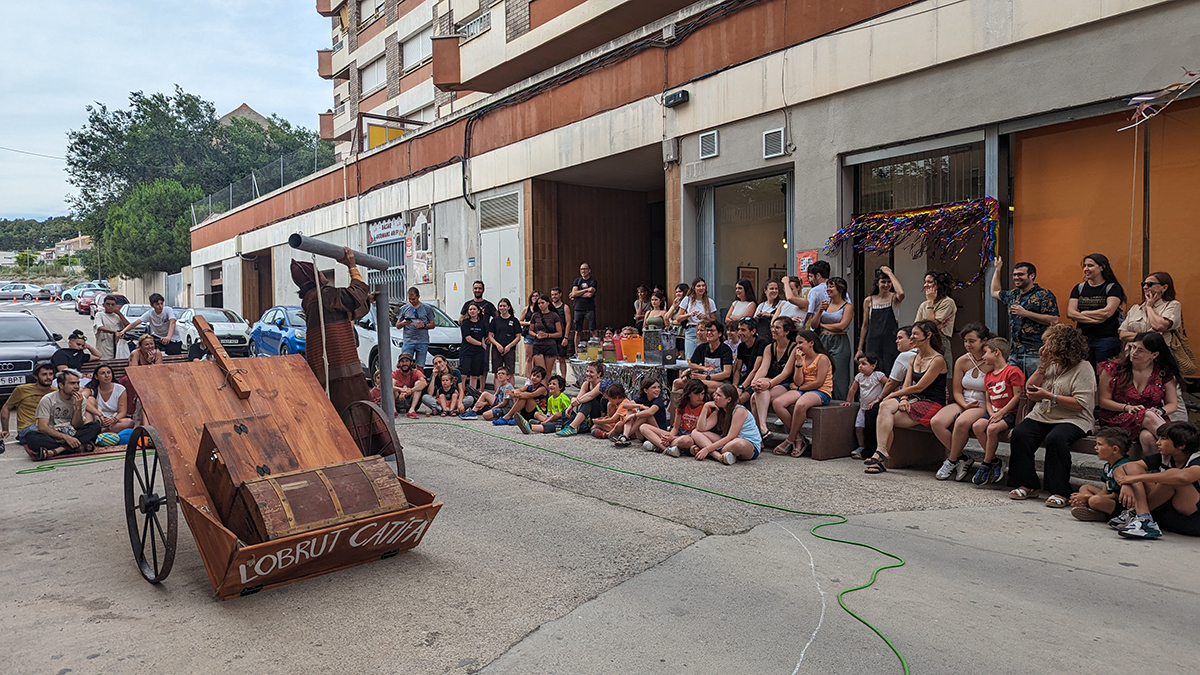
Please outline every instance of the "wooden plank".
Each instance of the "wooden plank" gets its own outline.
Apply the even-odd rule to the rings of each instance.
[[[218,588],[229,568],[237,547],[237,538],[215,518],[211,506],[202,498],[194,497],[184,498],[180,496],[179,505],[198,548],[207,573],[214,590]]]
[[[205,424],[210,421],[269,416],[288,443],[300,468],[315,468],[362,457],[350,435],[301,355],[277,357],[236,359],[235,364],[246,371],[243,375],[254,390],[255,396],[243,399],[228,394],[224,374],[214,362],[208,361],[130,368],[127,374],[141,395],[147,423],[155,427],[167,446],[180,496],[209,496],[195,468],[195,459]]]
[[[244,377],[242,370],[238,367],[220,342],[211,326],[204,317],[197,313],[193,317],[193,324],[199,333],[199,337],[216,363],[225,374],[228,383],[239,399],[245,399],[249,397],[252,389]]]

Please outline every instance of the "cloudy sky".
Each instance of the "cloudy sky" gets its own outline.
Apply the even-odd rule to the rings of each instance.
[[[0,218],[44,217],[68,213],[65,197],[71,192],[63,161],[12,152],[8,148],[62,158],[66,152],[67,132],[86,123],[86,106],[98,101],[112,109],[126,107],[130,91],[172,92],[175,85],[213,102],[221,115],[244,102],[264,115],[275,113],[296,124],[315,129],[318,123],[317,114],[332,105],[332,85],[316,76],[316,50],[330,44],[330,20],[317,14],[313,0],[87,0],[39,0],[34,23],[12,14],[11,29],[0,51],[0,148],[0,176]]]

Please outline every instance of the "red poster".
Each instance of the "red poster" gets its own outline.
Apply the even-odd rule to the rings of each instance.
[[[409,258],[413,257],[414,251],[414,245],[412,237],[405,237],[405,256]]]
[[[807,273],[808,266],[817,261],[818,251],[813,250],[807,251],[798,251],[796,255],[796,265],[797,273],[805,286],[809,284]]]

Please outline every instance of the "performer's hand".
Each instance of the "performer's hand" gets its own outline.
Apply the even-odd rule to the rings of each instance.
[[[351,249],[347,247],[343,247],[344,255],[343,259],[340,261],[348,267],[353,267],[356,265],[356,261],[354,253]]]
[[[369,304],[374,304],[379,294],[378,290],[369,293],[367,297]]]

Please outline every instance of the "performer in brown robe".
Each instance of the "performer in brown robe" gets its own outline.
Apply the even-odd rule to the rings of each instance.
[[[328,353],[329,397],[340,415],[352,401],[371,400],[370,390],[358,357],[353,322],[365,316],[370,308],[370,292],[355,264],[354,253],[346,247],[344,258],[340,261],[348,267],[351,281],[348,287],[337,288],[308,262],[291,261],[291,272],[293,280],[299,288],[302,308],[307,319],[306,358],[318,381],[325,387],[325,354]],[[324,313],[321,320],[317,319],[322,307]],[[320,295],[320,309],[318,303],[318,291]]]

